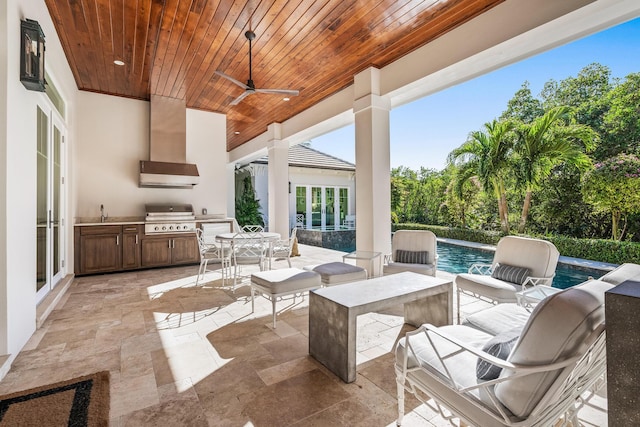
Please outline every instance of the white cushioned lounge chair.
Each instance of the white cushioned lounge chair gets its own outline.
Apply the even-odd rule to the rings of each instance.
[[[445,418],[476,426],[504,426],[517,427],[550,426],[560,419],[577,427],[577,413],[583,403],[582,398],[603,378],[606,366],[604,320],[604,292],[613,287],[610,283],[598,280],[591,280],[548,297],[538,304],[526,321],[527,312],[513,304],[503,304],[487,309],[483,324],[496,326],[497,330],[489,332],[479,329],[477,325],[452,325],[437,327],[427,324],[408,334],[397,344],[395,366],[398,388],[399,426],[404,414],[404,392],[409,391],[425,403],[431,397]],[[497,371],[485,379],[482,365],[497,366]],[[499,337],[515,333],[516,338],[508,337],[503,341]],[[506,361],[494,356],[502,351]],[[511,324],[505,325],[506,318],[514,319]]]
[[[516,302],[516,293],[528,287],[540,285],[551,286],[559,257],[559,253],[556,247],[550,242],[545,240],[513,236],[505,236],[498,242],[492,264],[473,264],[466,273],[458,274],[455,279],[457,293],[458,323],[460,323],[460,294],[464,293],[494,303]]]
[[[437,241],[436,236],[433,232],[426,230],[399,230],[394,233],[392,240],[392,253],[386,257],[389,259],[383,267],[383,272],[385,275],[398,273],[408,271],[432,276],[436,276],[437,262],[438,258],[437,251]]]

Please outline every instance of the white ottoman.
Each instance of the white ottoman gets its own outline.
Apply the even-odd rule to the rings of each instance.
[[[324,264],[304,267],[305,270],[312,271],[320,274],[322,282],[325,286],[330,286],[338,284],[353,282],[367,279],[367,273],[365,269],[361,267],[341,262],[332,262]]]
[[[312,271],[307,271],[296,268],[283,269],[264,271],[251,274],[251,290],[252,314],[254,311],[254,300],[256,292],[260,294],[272,302],[273,318],[273,327],[276,328],[276,303],[278,299],[282,300],[284,296],[292,295],[294,299],[298,295],[313,289],[321,288],[321,279],[319,274]]]

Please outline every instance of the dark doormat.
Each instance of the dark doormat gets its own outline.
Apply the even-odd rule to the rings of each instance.
[[[31,389],[0,396],[0,426],[67,426],[71,427],[92,426],[109,426],[109,371],[103,371],[97,373]]]

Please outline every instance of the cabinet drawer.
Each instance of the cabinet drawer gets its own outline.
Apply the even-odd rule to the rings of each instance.
[[[134,234],[142,232],[142,226],[140,225],[123,225],[122,228],[124,234]]]
[[[83,226],[79,227],[81,235],[94,235],[113,234],[117,234],[121,233],[122,229],[122,225],[107,225],[103,226]]]

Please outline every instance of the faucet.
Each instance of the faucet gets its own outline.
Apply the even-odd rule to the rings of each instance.
[[[104,223],[107,218],[106,214],[105,216],[104,213],[104,207],[102,203],[100,206],[101,217],[100,215],[100,222]]]

